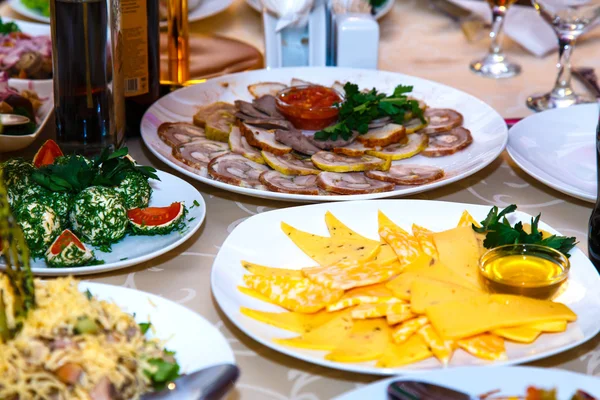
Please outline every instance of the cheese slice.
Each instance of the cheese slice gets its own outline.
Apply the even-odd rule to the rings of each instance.
[[[283,329],[302,334],[307,333],[324,324],[338,316],[340,312],[336,312],[332,313],[324,311],[311,314],[306,314],[294,312],[268,312],[241,307],[240,311],[242,314],[261,322]]]
[[[328,210],[325,215],[325,222],[327,226],[328,231],[332,239],[345,240],[360,240],[365,242],[365,244],[376,247],[380,243],[376,240],[369,239],[359,234],[348,227],[344,224],[338,219]]]
[[[391,290],[386,287],[384,283],[379,283],[377,284],[354,288],[345,292],[341,299],[336,302],[327,305],[327,311],[334,311],[343,309],[349,307],[364,304],[385,303],[391,301],[400,301],[393,294]]]
[[[383,356],[377,361],[377,367],[386,368],[393,368],[414,363],[428,358],[433,355],[424,340],[420,335],[412,335],[409,339],[402,343],[398,344],[395,343],[388,346]]]
[[[545,332],[564,332],[567,328],[567,321],[563,320],[559,320],[555,321],[548,321],[535,323],[526,325],[527,327]]]
[[[400,313],[390,313],[386,314],[386,320],[389,325],[396,325],[405,321],[411,320],[412,319],[416,317],[417,315],[408,310],[409,311],[404,311]]]
[[[373,262],[347,261],[343,261],[330,266],[306,268],[302,269],[303,274],[309,279],[314,282],[329,288],[346,290],[358,287],[376,284],[385,281],[398,274],[403,270],[403,266],[399,262],[395,262],[389,265],[384,266],[378,265]]]
[[[457,343],[459,347],[478,358],[495,361],[498,360],[506,360],[507,358],[505,348],[504,340],[496,335],[490,334],[483,334],[460,340]]]
[[[438,333],[445,339],[460,339],[501,328],[513,327],[528,324],[558,320],[573,321],[577,319],[576,314],[565,305],[560,303],[512,295],[478,295],[468,299],[447,302],[428,307],[425,313]]]
[[[273,276],[281,276],[294,277],[303,278],[302,270],[296,270],[280,268],[276,268],[264,266],[246,261],[241,261],[243,267],[250,272],[254,274],[268,277]]]
[[[443,340],[437,333],[430,324],[426,324],[416,332],[420,335],[427,344],[434,356],[445,366],[447,366],[454,352],[455,342],[450,340]]]
[[[381,357],[386,349],[391,344],[390,331],[386,321],[380,318],[378,319],[362,320],[354,321],[350,334],[345,337],[334,350],[326,355],[325,359],[332,361],[343,362],[363,362],[375,360]]]
[[[400,325],[392,330],[392,335],[393,341],[398,344],[400,344],[406,341],[423,327],[429,323],[427,317],[422,316],[404,322]]]
[[[379,252],[372,260],[375,264],[380,265],[388,265],[393,262],[399,262],[398,257],[394,251],[391,246],[383,241],[381,241],[380,246]]]
[[[480,248],[474,232],[471,227],[460,227],[449,230],[433,234],[433,239],[438,252],[440,261],[458,275],[472,284],[477,287],[482,287],[480,282],[479,269]]]
[[[341,261],[368,261],[374,259],[380,250],[378,241],[359,239],[347,239],[331,238],[305,232],[297,229],[283,222],[281,224],[283,232],[306,254],[321,266],[329,266]]]
[[[345,310],[329,321],[322,325],[300,336],[287,339],[273,339],[276,343],[292,347],[316,350],[332,351],[337,348],[340,343],[350,334],[354,322],[351,317],[349,311]]]
[[[237,286],[238,290],[242,293],[249,296],[265,302],[277,305],[277,304],[272,301],[268,297],[263,295],[255,290],[244,286]]]
[[[257,275],[245,275],[243,279],[247,286],[267,297],[274,303],[291,311],[306,313],[313,313],[322,309],[329,303],[339,300],[343,294],[342,290],[329,289],[321,285],[316,284],[305,278],[287,277],[280,276],[268,277]]]
[[[400,227],[395,224],[384,214],[380,210],[378,216],[379,230],[379,234],[382,240],[390,246],[396,254],[400,263],[403,264],[409,264],[415,261],[420,256],[423,251],[420,246],[419,241]]]
[[[424,253],[433,258],[434,259],[438,259],[438,253],[432,236],[433,232],[425,228],[415,224],[412,225],[412,230],[414,237],[416,237]]]
[[[412,283],[410,291],[410,301],[412,313],[423,314],[426,308],[433,305],[440,304],[445,302],[466,299],[481,293],[474,290],[456,284],[429,279],[415,279]]]
[[[385,317],[388,315],[393,315],[410,313],[410,305],[400,302],[390,302],[386,303],[372,304],[361,305],[354,308],[351,313],[352,319],[367,319],[372,318]]]
[[[541,331],[525,326],[520,326],[518,327],[500,328],[492,331],[493,334],[501,337],[505,339],[521,343],[531,343],[537,339],[541,333]]]
[[[478,223],[466,209],[462,214],[457,225],[457,227],[471,227],[474,225],[479,228],[481,225],[479,222]]]

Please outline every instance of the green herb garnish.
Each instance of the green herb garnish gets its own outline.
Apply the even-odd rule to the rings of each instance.
[[[574,248],[578,240],[574,237],[569,237],[553,235],[544,239],[538,227],[541,214],[531,219],[531,229],[529,233],[524,230],[522,222],[517,222],[513,227],[505,216],[516,211],[517,206],[513,204],[500,211],[497,206],[492,207],[485,220],[481,222],[481,227],[472,226],[476,232],[487,234],[483,243],[485,248],[493,248],[504,245],[515,244],[534,244],[549,247],[557,250],[569,257],[569,251]]]
[[[357,130],[360,135],[368,132],[368,124],[373,120],[389,116],[394,123],[401,124],[405,122],[405,116],[409,114],[425,122],[422,112],[416,100],[411,100],[405,95],[413,90],[412,86],[398,85],[391,96],[379,92],[374,88],[367,92],[360,92],[357,84],[346,83],[344,87],[345,95],[345,102],[335,105],[339,110],[339,122],[333,125],[315,133],[314,139],[324,141],[329,139],[336,140],[340,137],[347,140],[352,136],[352,132]]]
[[[169,362],[159,358],[148,359],[148,364],[152,367],[152,371],[148,370],[144,370],[145,375],[151,380],[155,390],[162,390],[166,384],[173,381],[179,377],[179,365],[175,362]]]
[[[15,32],[21,32],[20,28],[18,26],[15,22],[3,22],[1,17],[0,19],[0,34],[9,34]]]
[[[88,300],[92,300],[93,296],[90,290],[88,288],[84,293]]]
[[[138,324],[142,335],[145,335],[148,331],[150,328],[152,324],[149,322],[143,322]]]

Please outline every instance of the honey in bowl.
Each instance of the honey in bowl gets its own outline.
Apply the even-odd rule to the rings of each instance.
[[[569,262],[566,256],[554,249],[545,246],[521,244],[498,247],[487,252],[480,258],[480,267],[481,277],[488,290],[492,292],[521,295],[531,297],[545,299],[551,298],[557,291],[567,278],[569,269]]]

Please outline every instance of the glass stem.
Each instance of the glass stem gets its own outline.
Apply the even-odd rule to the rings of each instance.
[[[558,69],[558,75],[556,80],[554,89],[552,91],[552,96],[560,98],[568,97],[573,95],[573,91],[571,87],[571,65],[570,61],[573,50],[575,39],[560,35],[559,38],[559,60],[557,65]]]
[[[502,55],[501,36],[504,19],[507,10],[506,7],[498,6],[492,8],[492,28],[489,35],[491,40],[490,48],[489,52],[493,55]]]

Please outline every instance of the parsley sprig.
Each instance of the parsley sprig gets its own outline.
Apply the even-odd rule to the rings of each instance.
[[[578,240],[574,237],[569,237],[553,235],[549,237],[544,238],[538,227],[541,214],[531,219],[531,228],[529,233],[524,230],[522,222],[517,222],[513,227],[505,216],[516,211],[517,206],[513,204],[500,211],[497,206],[492,207],[485,220],[481,222],[481,228],[473,225],[473,229],[477,232],[487,234],[483,243],[485,248],[492,248],[504,245],[513,244],[534,244],[554,248],[569,258],[569,251],[574,248]]]
[[[424,122],[423,114],[416,100],[408,99],[406,94],[412,92],[413,86],[398,85],[392,95],[388,96],[384,93],[380,93],[374,88],[367,92],[361,92],[356,84],[346,83],[344,87],[345,95],[345,102],[335,105],[339,110],[339,122],[333,125],[315,133],[314,139],[324,141],[329,139],[336,140],[340,137],[346,140],[352,136],[352,132],[357,130],[360,135],[368,132],[368,124],[373,120],[385,117],[390,117],[394,123],[401,124],[405,122],[405,116],[410,113]]]

